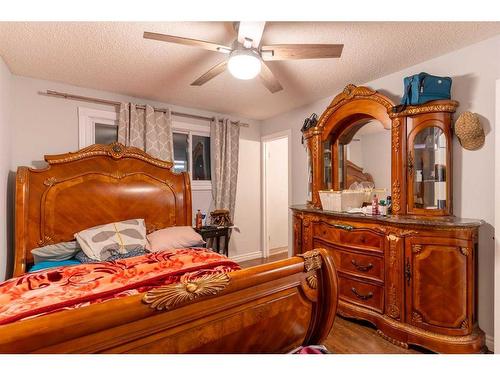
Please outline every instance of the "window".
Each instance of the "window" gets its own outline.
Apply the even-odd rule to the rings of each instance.
[[[174,123],[173,136],[174,158],[174,170],[178,172],[189,171],[191,176],[193,190],[211,190],[211,155],[209,131],[208,127],[184,123],[179,123]]]
[[[191,176],[193,190],[211,190],[211,169],[210,142],[209,127],[180,122],[173,122],[173,129],[174,164],[173,169],[176,172],[189,172]],[[118,122],[116,112],[97,110],[88,108],[78,107],[79,123],[79,147],[82,148],[96,143],[103,144],[108,144],[117,141],[118,135]]]
[[[192,142],[193,146],[192,148],[193,180],[211,180],[211,171],[210,148],[210,137],[208,136],[192,135]]]
[[[118,137],[118,129],[117,125],[113,124],[112,125],[99,123],[95,122],[95,143],[102,144],[109,144],[117,141]]]
[[[182,172],[189,171],[189,134],[177,133],[174,132],[173,135],[174,161],[174,171],[178,172]]]
[[[118,123],[117,118],[117,113],[115,112],[79,107],[78,109],[79,125],[79,148],[83,148],[95,143],[108,144],[117,140],[117,127]]]

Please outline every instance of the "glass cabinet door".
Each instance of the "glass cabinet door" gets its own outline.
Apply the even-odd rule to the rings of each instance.
[[[446,136],[441,128],[436,126],[427,126],[416,133],[414,137],[410,136],[409,143],[408,167],[409,179],[409,208],[416,213],[420,210],[446,210],[447,200],[447,141]]]

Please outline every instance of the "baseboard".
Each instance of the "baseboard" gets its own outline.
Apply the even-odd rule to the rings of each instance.
[[[488,348],[491,352],[494,352],[494,337],[490,336],[491,335],[486,335],[485,339],[485,343]]]
[[[275,249],[269,250],[269,256],[271,256],[284,253],[288,253],[288,247],[280,247]]]
[[[230,256],[230,259],[236,262],[241,262],[255,259],[263,257],[263,253],[260,251],[254,251],[256,252],[252,252],[234,256]]]

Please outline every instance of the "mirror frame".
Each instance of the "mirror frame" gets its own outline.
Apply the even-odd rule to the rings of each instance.
[[[304,133],[304,139],[311,152],[313,180],[312,187],[312,200],[307,202],[315,208],[321,208],[319,192],[322,188],[324,179],[323,172],[323,144],[330,136],[334,145],[337,139],[347,128],[360,121],[377,120],[387,129],[391,129],[391,143],[394,147],[395,138],[394,131],[394,121],[399,125],[399,119],[390,119],[389,114],[395,104],[389,98],[368,87],[350,84],[345,87],[343,91],[335,97],[319,119],[317,125]],[[394,207],[394,184],[395,172],[393,166],[396,155],[392,146],[391,163],[391,191]],[[334,158],[332,153],[332,170],[335,171]],[[399,133],[396,138],[399,139]]]

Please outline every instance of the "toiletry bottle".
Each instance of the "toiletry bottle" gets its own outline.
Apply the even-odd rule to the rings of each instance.
[[[391,196],[387,196],[386,203],[387,206],[386,209],[387,212],[386,215],[391,215],[392,213],[392,200]]]
[[[203,224],[202,225],[203,216],[200,210],[201,209],[198,209],[196,215],[195,219],[196,227],[197,229],[201,229]]]
[[[375,193],[372,200],[372,215],[377,215],[379,214],[378,203],[378,198]]]

